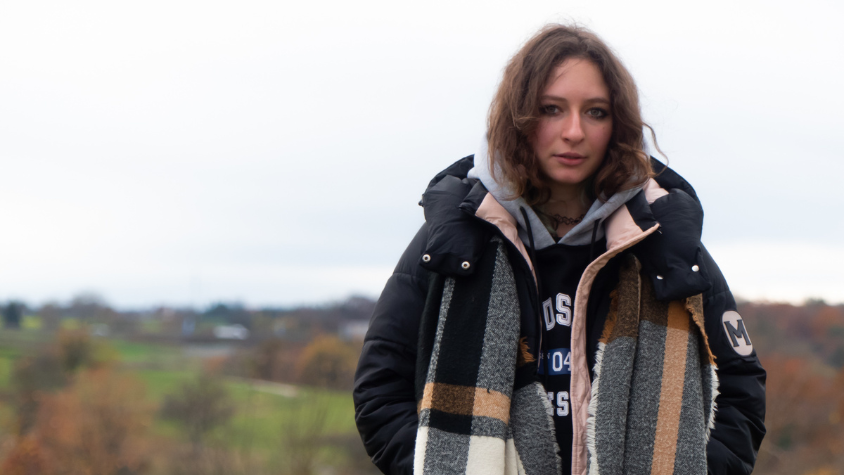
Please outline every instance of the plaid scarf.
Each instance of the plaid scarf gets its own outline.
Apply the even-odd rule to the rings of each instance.
[[[641,267],[636,257],[629,253],[620,270],[619,283],[611,295],[612,302],[598,347],[587,431],[589,475],[639,473],[662,474],[707,474],[706,448],[710,429],[714,426],[715,400],[718,393],[716,368],[704,328],[702,295],[698,294],[683,301],[657,301],[650,279],[641,279]]]
[[[520,313],[514,277],[503,242],[497,236],[484,252],[471,276],[456,278],[432,275],[421,321],[416,374],[416,395],[419,417],[414,460],[415,475],[466,474],[546,475],[564,473],[557,450],[551,406],[543,387],[536,379],[534,360],[520,336]],[[589,430],[589,474],[655,473],[706,473],[705,445],[714,410],[714,369],[703,329],[700,295],[686,302],[659,303],[639,276],[638,262],[628,261],[623,267],[599,347],[590,407]],[[712,402],[702,394],[711,394]]]

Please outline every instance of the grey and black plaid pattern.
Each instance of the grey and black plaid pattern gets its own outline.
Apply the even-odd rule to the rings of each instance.
[[[503,242],[496,237],[478,263],[473,276],[446,279],[443,285],[435,334],[419,403],[420,424],[417,436],[415,474],[505,473],[546,474],[560,472],[552,421],[548,415],[546,394],[539,383],[530,384],[513,393],[520,333],[518,300],[513,274]],[[433,328],[432,323],[423,321],[429,315],[423,315],[422,327]]]

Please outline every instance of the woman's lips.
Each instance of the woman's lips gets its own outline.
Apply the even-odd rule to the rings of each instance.
[[[586,160],[586,157],[580,154],[573,152],[568,152],[560,154],[555,154],[554,156],[557,161],[563,165],[572,166],[578,165],[582,163]]]

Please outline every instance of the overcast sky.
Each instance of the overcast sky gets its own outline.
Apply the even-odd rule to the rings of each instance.
[[[355,293],[376,297],[399,256],[424,219],[417,200],[432,176],[458,158],[473,153],[484,131],[487,108],[506,61],[543,23],[576,21],[595,30],[616,50],[639,84],[644,117],[654,128],[672,167],[696,187],[705,209],[704,240],[737,295],[744,298],[799,302],[811,296],[844,303],[842,197],[844,108],[842,2],[654,2],[542,1],[520,2],[408,2],[18,1],[0,1],[0,300],[19,298],[35,304],[94,291],[121,309],[163,304],[204,306],[211,302],[239,300],[250,305],[290,305],[341,299]]]

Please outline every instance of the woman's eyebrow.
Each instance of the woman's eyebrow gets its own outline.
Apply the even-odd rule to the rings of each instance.
[[[585,100],[584,102],[591,103],[599,103],[610,104],[609,98],[601,97],[594,97]],[[553,100],[567,102],[568,99],[558,96],[545,94],[540,97],[541,100]]]

